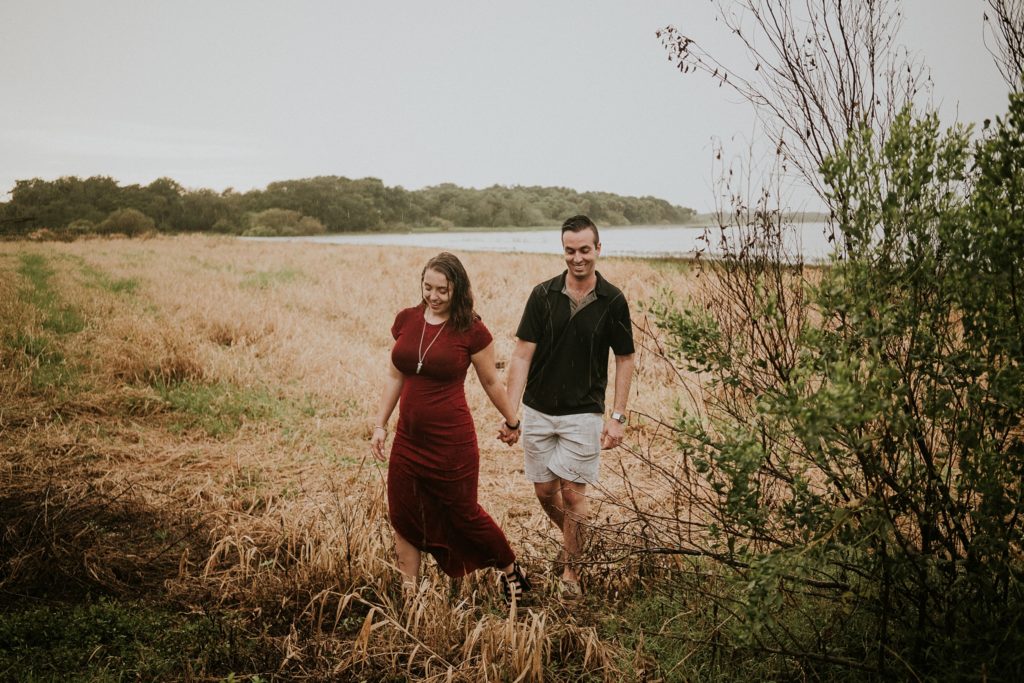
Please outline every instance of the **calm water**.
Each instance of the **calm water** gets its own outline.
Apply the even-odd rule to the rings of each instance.
[[[272,238],[243,238],[264,241],[297,241],[333,244],[386,245],[433,248],[454,251],[485,251],[541,253],[561,253],[558,228],[554,227],[550,230],[460,232],[374,233]],[[601,228],[602,256],[616,256],[650,258],[692,258],[698,249],[713,254],[718,253],[717,248],[709,248],[702,238],[705,234],[704,228],[688,226],[635,226],[626,228]],[[799,252],[806,261],[826,260],[832,248],[824,235],[824,225],[820,223],[804,223],[795,227],[787,243],[794,252]],[[713,247],[717,239],[717,230],[712,235]]]

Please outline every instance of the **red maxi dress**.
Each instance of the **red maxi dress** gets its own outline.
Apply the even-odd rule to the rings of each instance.
[[[492,342],[492,335],[478,318],[466,332],[425,322],[423,304],[400,311],[391,330],[395,341],[391,357],[395,367],[405,375],[399,406],[399,419],[389,461],[387,485],[390,521],[398,534],[422,551],[430,553],[444,572],[455,578],[484,567],[506,567],[516,559],[504,533],[477,501],[479,453],[473,420],[465,397],[464,384],[471,356]],[[420,351],[428,347],[419,374],[415,373]]]

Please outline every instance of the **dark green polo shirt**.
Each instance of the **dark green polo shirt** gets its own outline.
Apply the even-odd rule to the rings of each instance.
[[[617,355],[628,355],[635,352],[628,304],[622,292],[597,273],[596,300],[580,308],[572,315],[570,297],[563,292],[567,271],[558,276],[535,287],[531,293],[516,334],[519,339],[536,344],[527,380],[523,401],[529,407],[550,415],[562,415],[604,412],[608,375],[609,348]]]

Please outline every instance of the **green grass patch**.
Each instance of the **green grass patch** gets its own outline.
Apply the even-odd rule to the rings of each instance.
[[[130,295],[134,293],[138,287],[139,283],[135,278],[114,278],[100,270],[86,264],[81,264],[81,270],[86,279],[87,286],[98,288],[116,294],[125,294]]]
[[[794,672],[786,666],[786,662],[765,653],[752,651],[737,641],[728,629],[722,630],[722,624],[730,622],[724,610],[716,614],[712,601],[679,585],[673,585],[670,578],[666,583],[659,582],[657,591],[641,591],[626,597],[617,609],[606,613],[598,629],[602,636],[616,641],[627,651],[643,653],[640,662],[647,675],[666,683],[710,680],[719,681],[790,680]]]
[[[51,340],[44,337],[32,335],[21,331],[13,335],[5,337],[5,345],[10,349],[25,356],[32,362],[42,365],[57,365],[65,363],[64,355]]]
[[[81,371],[75,364],[68,361],[56,342],[44,336],[37,336],[20,331],[12,335],[3,336],[4,344],[9,350],[14,352],[15,366],[25,368],[31,373],[31,385],[35,390],[50,389],[72,389],[78,386]]]
[[[707,636],[694,632],[704,621],[684,613],[687,609],[684,599],[680,596],[661,594],[639,594],[628,600],[601,624],[600,631],[603,637],[616,640],[626,651],[642,650],[655,677],[666,682],[698,680],[719,680],[720,671],[716,671],[712,662],[694,661],[693,654],[695,648],[693,638]],[[705,658],[706,648],[699,648]]]
[[[616,641],[625,651],[639,654],[637,661],[648,677],[666,682],[701,681],[745,682],[750,681],[812,680],[834,683],[850,683],[872,678],[873,654],[865,648],[877,628],[863,611],[834,604],[815,595],[795,595],[776,610],[763,616],[773,622],[772,635],[787,638],[785,645],[766,637],[768,630],[738,613],[744,612],[746,596],[736,586],[700,584],[665,576],[650,580],[649,588],[623,597],[617,607],[602,615],[598,628],[601,637]],[[890,674],[900,681],[907,672],[896,657],[889,660]],[[809,643],[814,643],[835,658],[813,656]],[[930,680],[964,680],[959,675],[946,679],[939,677]],[[720,594],[717,599],[702,591],[708,589]]]
[[[687,277],[696,266],[696,260],[689,258],[669,258],[665,258],[645,259],[644,262],[648,264],[658,271],[669,275]]]
[[[82,331],[85,326],[85,320],[77,310],[69,306],[62,305],[49,310],[43,322],[43,328],[58,335],[64,335],[73,334]]]
[[[33,334],[20,329],[3,335],[4,346],[15,352],[15,364],[30,369],[32,386],[36,389],[74,389],[81,374],[80,369],[66,358],[59,343],[59,337],[79,332],[85,328],[85,320],[75,308],[62,302],[52,283],[55,272],[43,255],[31,253],[20,253],[18,257],[19,263],[18,272],[26,281],[19,291],[20,298],[38,310],[42,318],[40,326],[44,334]]]
[[[304,275],[301,270],[290,268],[282,268],[282,269],[270,271],[259,271],[247,273],[240,283],[243,288],[264,289],[268,289],[278,285],[291,283],[304,278]]]
[[[204,679],[229,676],[235,671],[252,670],[261,650],[256,637],[245,632],[237,620],[225,615],[187,615],[141,603],[102,599],[91,603],[62,607],[40,607],[0,614],[0,679],[23,681],[99,681]]]
[[[203,429],[210,437],[220,438],[232,435],[247,421],[270,421],[286,423],[303,415],[309,415],[309,408],[305,401],[298,403],[275,395],[264,388],[239,387],[225,382],[204,383],[185,381],[176,383],[154,383],[154,388],[160,396],[179,416],[173,428],[180,432],[192,429]]]
[[[41,254],[24,253],[19,255],[20,263],[18,271],[28,282],[28,287],[22,288],[20,293],[23,300],[39,309],[43,315],[42,328],[59,335],[74,334],[85,328],[85,320],[77,310],[61,301],[59,295],[52,287],[51,280],[55,273]]]

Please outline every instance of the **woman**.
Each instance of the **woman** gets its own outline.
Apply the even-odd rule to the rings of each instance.
[[[389,464],[387,485],[390,520],[394,530],[398,566],[403,576],[403,588],[416,589],[422,551],[430,553],[444,572],[454,578],[491,565],[501,569],[506,599],[519,598],[531,587],[501,529],[477,502],[479,455],[474,425],[464,393],[464,383],[468,368],[472,364],[488,397],[503,416],[508,431],[516,434],[505,441],[511,445],[517,439],[519,426],[497,372],[491,335],[475,312],[469,279],[461,262],[453,254],[441,253],[428,261],[421,274],[422,303],[399,312],[391,329],[395,342],[371,440],[372,453],[383,462],[388,420],[400,398],[399,418]]]

